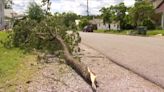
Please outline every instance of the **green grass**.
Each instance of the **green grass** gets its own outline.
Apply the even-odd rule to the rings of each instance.
[[[129,32],[134,30],[123,30],[119,32],[119,31],[110,30],[104,31],[106,30],[94,30],[94,32],[99,33],[106,33],[113,34],[124,35],[128,35],[128,33],[131,33]],[[162,34],[164,37],[164,30],[148,30],[147,32],[147,36],[153,36],[158,34]]]
[[[103,30],[94,30],[94,32],[99,33],[105,33],[114,34],[127,35],[127,33],[131,31],[132,30],[125,30],[118,32],[120,31],[110,30],[105,30],[107,31]]]
[[[2,80],[2,79],[10,74],[11,74],[15,71],[16,67],[20,61],[19,58],[23,56],[23,52],[17,48],[8,49],[3,46],[3,44],[0,44],[0,80]],[[0,40],[5,41],[5,38],[6,40],[8,34],[4,32],[0,32]]]
[[[36,61],[34,60],[34,56],[29,54],[24,54],[24,51],[18,48],[14,48],[8,49],[4,47],[2,43],[0,43],[0,88],[2,87],[6,87],[6,85],[12,84],[18,82],[18,80],[22,80],[20,79],[21,77],[19,76],[26,76],[22,78],[24,78],[28,77],[30,72],[32,71],[27,70],[26,68],[28,64],[28,63]],[[0,32],[0,40],[5,41],[8,35],[8,33],[6,32]],[[20,72],[21,69],[24,72]],[[30,59],[32,60],[29,60]]]
[[[147,35],[151,36],[159,34],[162,34],[164,37],[164,30],[151,30],[147,32]]]

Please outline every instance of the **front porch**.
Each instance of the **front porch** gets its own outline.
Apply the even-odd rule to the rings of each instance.
[[[162,1],[158,6],[157,8],[156,6],[156,13],[161,13],[161,28],[164,29],[164,1]]]

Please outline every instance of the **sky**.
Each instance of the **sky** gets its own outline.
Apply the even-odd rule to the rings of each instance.
[[[73,12],[78,14],[79,15],[86,15],[86,12],[87,0],[51,0],[52,3],[51,8],[51,12],[61,12],[59,13],[66,12]],[[113,5],[120,4],[118,3],[124,2],[126,6],[133,6],[135,2],[135,0],[89,0],[89,10],[91,15],[96,15],[100,14],[99,10],[103,7],[107,7]],[[14,4],[13,6],[13,10],[19,14],[22,14],[27,11],[27,9],[29,2],[33,2],[34,1],[39,4],[40,4],[41,0],[13,0]]]

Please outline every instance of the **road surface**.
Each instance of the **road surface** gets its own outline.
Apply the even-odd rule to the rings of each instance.
[[[82,43],[93,48],[102,53],[112,60],[116,63],[132,71],[150,81],[154,83],[155,83],[163,88],[164,88],[164,39],[149,37],[139,37],[135,36],[115,35],[109,34],[91,33],[80,33],[80,34],[82,38]]]

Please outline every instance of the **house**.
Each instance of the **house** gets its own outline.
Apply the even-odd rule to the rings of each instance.
[[[149,1],[153,2],[153,4],[156,10],[156,13],[160,13],[161,15],[161,26],[163,30],[164,28],[164,0],[151,0]]]
[[[120,22],[112,21],[114,22],[110,23],[110,29],[113,30],[120,30]]]
[[[0,30],[6,28],[11,28],[12,26],[12,21],[11,23],[12,18],[16,18],[18,16],[17,13],[16,13],[11,9],[5,9],[4,2],[4,0],[0,0]]]
[[[108,23],[104,23],[103,20],[104,19],[93,19],[89,21],[89,23],[97,27],[95,28],[98,30],[109,30],[109,24]]]
[[[78,26],[80,22],[79,18],[78,20],[75,20],[76,27],[77,26]]]
[[[4,0],[0,0],[0,30],[3,28],[4,24]]]
[[[4,18],[5,25],[9,28],[11,28],[13,23],[11,20],[14,18],[15,18],[19,15],[11,9],[5,9],[4,12],[5,20]]]

